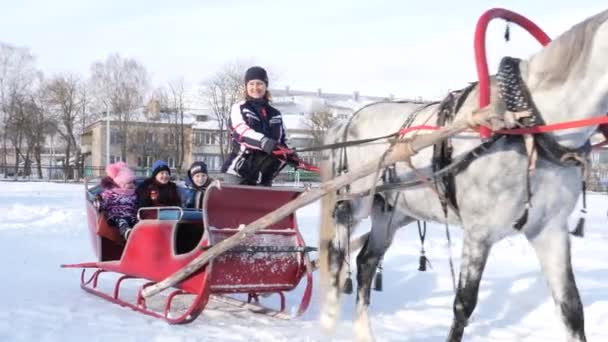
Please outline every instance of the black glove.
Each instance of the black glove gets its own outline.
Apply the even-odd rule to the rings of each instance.
[[[262,150],[268,154],[272,154],[273,151],[277,145],[277,141],[273,139],[269,138],[264,138],[261,140],[261,144]]]
[[[287,156],[291,159],[300,160],[300,158],[298,154],[295,150],[292,150],[292,153]]]

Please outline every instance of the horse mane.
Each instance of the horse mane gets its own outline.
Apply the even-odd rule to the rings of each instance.
[[[529,72],[533,70],[535,75],[534,80],[528,79],[534,84],[528,84],[532,88],[551,88],[554,86],[562,84],[572,76],[585,74],[589,59],[592,52],[593,43],[595,35],[599,27],[608,21],[608,9],[577,24],[559,36],[538,53],[533,56],[529,59],[530,68]]]

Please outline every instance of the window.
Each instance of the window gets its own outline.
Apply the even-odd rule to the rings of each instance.
[[[170,168],[175,168],[175,159],[173,157],[170,157],[167,159],[167,163]]]
[[[154,135],[152,132],[146,132],[145,137],[145,143],[147,144],[151,144],[155,142]]]
[[[348,114],[340,113],[342,114],[337,114],[336,117],[337,119],[342,120],[346,119],[348,118]]]
[[[196,121],[199,122],[204,122],[209,121],[209,116],[207,115],[196,115]]]
[[[204,133],[202,132],[195,132],[194,137],[194,143],[196,146],[200,146],[203,145],[204,135]]]
[[[608,150],[604,149],[600,149],[598,152],[598,163],[601,164],[608,164]]]
[[[207,145],[214,145],[215,143],[215,135],[211,133],[205,133],[204,136],[204,143]]]
[[[149,157],[141,157],[141,156],[137,158],[137,166],[143,168],[150,167],[152,164],[152,158],[148,156]]]
[[[145,132],[139,131],[136,134],[136,142],[139,144],[144,144],[145,142]]]
[[[114,155],[110,155],[110,162],[111,164],[122,161],[124,160],[121,160],[121,156]]]
[[[210,132],[195,132],[194,135],[194,143],[196,146],[211,145],[215,145],[218,143],[217,134]]]
[[[163,138],[164,136],[164,144],[167,145],[174,145],[175,143],[175,135],[172,133],[164,133]]]
[[[119,131],[117,130],[111,130],[110,135],[110,143],[113,144],[113,145],[122,143],[122,137]]]
[[[194,154],[193,157],[195,161],[204,161],[207,165],[209,171],[219,171],[222,165],[221,163],[221,159],[219,155],[209,154]]]
[[[312,145],[313,141],[313,139],[309,138],[290,138],[289,141],[290,144],[289,145],[293,147],[308,147]]]

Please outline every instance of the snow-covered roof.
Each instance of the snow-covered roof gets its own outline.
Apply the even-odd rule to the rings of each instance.
[[[206,130],[218,130],[219,126],[218,122],[214,117],[210,116],[208,120],[209,121],[195,121],[191,124],[193,129]]]
[[[304,115],[294,114],[284,114],[283,117],[283,121],[285,126],[287,130],[294,129],[303,130],[307,130],[311,129],[305,124],[305,117]]]
[[[351,99],[354,101],[373,101],[375,102],[389,99],[389,96],[376,96],[362,95],[355,92],[351,94],[337,93],[327,93],[320,91],[305,91],[286,89],[270,89],[271,92],[274,98],[282,97],[295,97],[293,98],[302,97],[312,97],[322,99],[330,102],[337,101],[343,101]]]
[[[310,91],[305,91],[282,89],[270,89],[273,99],[272,103],[282,114],[287,129],[309,130],[309,128],[305,123],[305,118],[308,114],[323,110],[328,110],[342,114],[349,114],[370,103],[389,100],[387,97],[369,96],[360,95],[355,93],[351,94],[322,93]],[[219,129],[214,115],[207,101],[202,94],[200,85],[187,90],[184,95],[185,109],[184,124],[192,125],[192,129],[211,130]],[[132,114],[131,118],[133,122],[171,123],[168,115],[161,114],[158,120],[150,121],[143,107]],[[197,116],[206,115],[208,121],[197,121]],[[117,120],[116,116],[112,116],[112,120]],[[106,119],[102,117],[100,121]]]

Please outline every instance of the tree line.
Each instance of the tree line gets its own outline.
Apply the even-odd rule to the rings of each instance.
[[[28,47],[20,47],[0,42],[0,166],[5,178],[9,172],[43,178],[42,154],[49,153],[48,146],[55,146],[55,150],[64,156],[62,164],[64,178],[81,178],[84,170],[80,136],[88,125],[106,116],[108,111],[113,122],[117,123],[117,141],[120,146],[120,158],[125,161],[129,151],[155,159],[172,157],[177,168],[182,170],[186,151],[185,121],[187,88],[183,77],[173,80],[159,87],[152,88],[150,73],[142,63],[137,60],[114,53],[91,64],[89,76],[67,72],[47,75],[36,65],[36,59]],[[227,154],[228,148],[228,119],[231,106],[243,93],[242,73],[246,66],[241,62],[233,62],[226,65],[201,82],[198,94],[217,122],[219,131],[218,136],[222,161]],[[156,140],[146,141],[147,135],[157,134],[152,125],[138,125],[136,130],[129,124],[134,121],[169,123],[170,144]],[[13,161],[9,164],[9,155]]]

